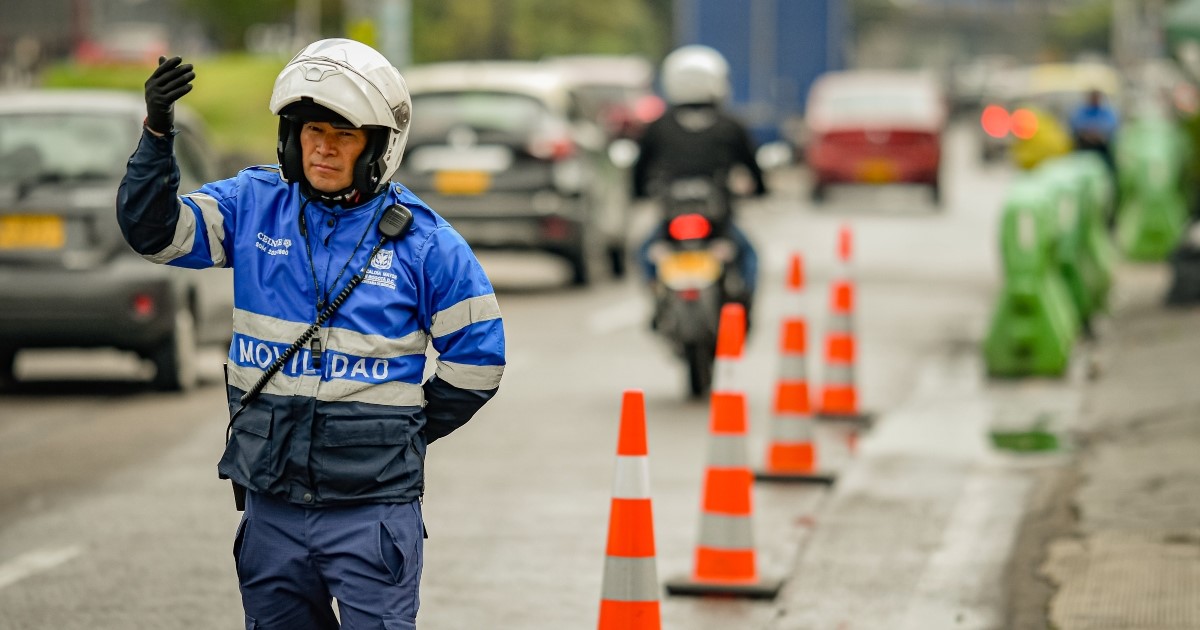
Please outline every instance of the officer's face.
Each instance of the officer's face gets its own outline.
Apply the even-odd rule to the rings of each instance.
[[[365,130],[336,128],[325,122],[308,122],[303,125],[300,135],[304,174],[313,188],[321,192],[332,193],[345,189],[351,185],[353,177],[353,166],[366,145],[367,138]]]

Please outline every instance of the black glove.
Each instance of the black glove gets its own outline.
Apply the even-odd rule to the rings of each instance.
[[[179,56],[168,59],[160,57],[158,67],[145,83],[145,98],[147,106],[146,126],[151,130],[163,134],[169,133],[173,126],[174,113],[173,108],[174,102],[192,90],[191,82],[195,77],[192,64],[181,64],[182,60]]]

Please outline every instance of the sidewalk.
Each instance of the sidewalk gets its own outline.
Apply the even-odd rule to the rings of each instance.
[[[976,344],[952,344],[920,367],[918,383],[902,406],[886,413],[861,442],[861,451],[839,479],[802,548],[778,601],[770,630],[840,629],[1111,630],[1200,629],[1200,372],[1200,311],[1166,311],[1160,304],[1167,280],[1164,267],[1122,267],[1117,281],[1112,318],[1100,325],[1099,340],[1081,348],[1066,379],[991,381],[984,376]],[[988,437],[995,431],[1025,431],[1036,424],[1058,439],[1059,449],[1034,452],[1000,451]]]
[[[1124,292],[1100,345],[1101,375],[1086,386],[1085,402],[1073,434],[1080,448],[1067,473],[1059,479],[1058,503],[1069,517],[1047,546],[1038,576],[1050,582],[1053,593],[1048,609],[1050,627],[1060,630],[1122,629],[1133,630],[1200,629],[1200,369],[1200,309],[1169,311],[1161,306],[1166,270],[1126,267],[1118,280]]]

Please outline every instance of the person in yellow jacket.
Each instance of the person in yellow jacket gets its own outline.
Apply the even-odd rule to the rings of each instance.
[[[1013,134],[1017,137],[1010,149],[1010,155],[1016,165],[1025,170],[1031,170],[1045,160],[1071,152],[1073,143],[1063,124],[1051,113],[1036,107],[1024,107],[1013,113]]]

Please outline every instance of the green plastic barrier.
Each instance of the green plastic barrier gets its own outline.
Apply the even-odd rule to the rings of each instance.
[[[1182,187],[1183,173],[1188,157],[1188,150],[1181,130],[1173,123],[1164,119],[1149,119],[1132,122],[1120,131],[1117,142],[1117,154],[1121,202],[1116,223],[1116,239],[1121,250],[1132,260],[1159,261],[1165,259],[1178,242],[1187,220],[1187,202]]]
[[[1057,208],[1054,204],[1054,191],[1038,176],[1026,176],[1014,182],[1007,194],[1001,220],[1001,250],[1004,272],[1004,284],[996,305],[989,333],[984,343],[984,354],[988,372],[992,377],[1059,376],[1065,373],[1074,343],[1078,336],[1080,319],[1059,269],[1058,256],[1059,241]]]
[[[1103,218],[1106,188],[1110,188],[1108,172],[1101,158],[1093,153],[1075,153],[1043,164],[1034,175],[1045,182],[1052,195],[1059,229],[1059,241],[1057,251],[1058,263],[1084,329],[1089,330],[1092,317],[1106,309],[1112,283],[1113,265],[1113,254],[1104,225]]]
[[[1093,152],[1076,152],[1065,158],[1079,169],[1084,179],[1087,190],[1086,200],[1091,204],[1087,217],[1089,224],[1085,229],[1089,253],[1095,260],[1106,280],[1103,302],[1107,307],[1107,297],[1112,284],[1118,259],[1118,251],[1106,227],[1109,217],[1115,213],[1115,182],[1112,173],[1099,155]]]

